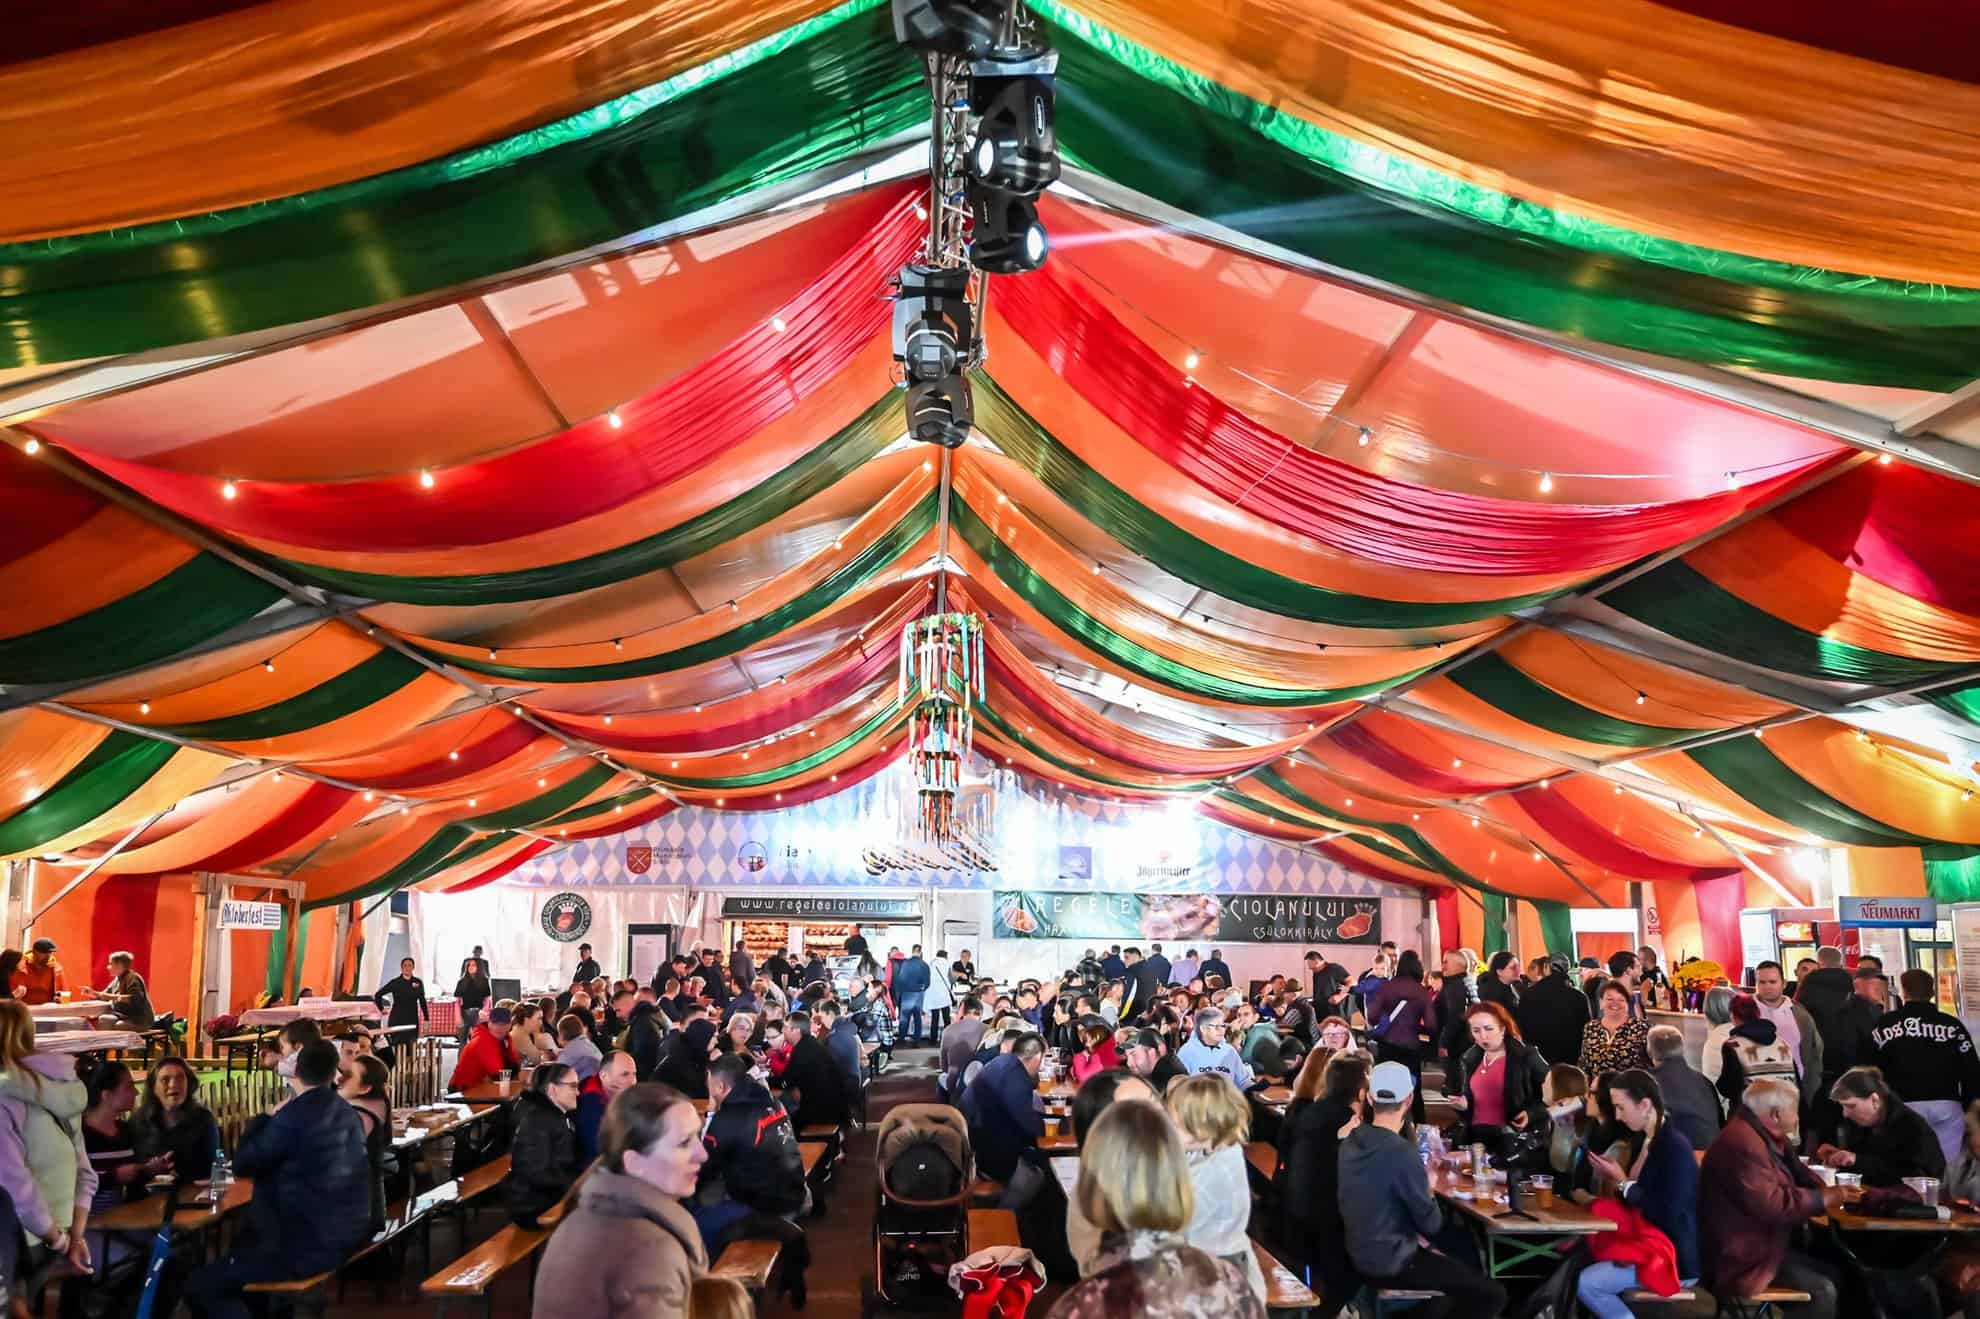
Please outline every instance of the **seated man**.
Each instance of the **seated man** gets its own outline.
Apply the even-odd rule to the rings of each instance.
[[[1121,1052],[1129,1070],[1146,1080],[1159,1096],[1164,1093],[1170,1081],[1177,1077],[1188,1075],[1187,1069],[1168,1051],[1166,1041],[1159,1031],[1144,1028],[1128,1032],[1128,1040]]]
[[[488,1011],[484,1020],[475,1027],[466,1046],[461,1049],[448,1084],[449,1091],[462,1092],[494,1080],[500,1072],[519,1073],[521,1063],[509,1036],[513,1027],[511,1009],[498,1006]]]
[[[843,1126],[850,1117],[851,1104],[841,1072],[823,1044],[813,1035],[811,1018],[806,1012],[795,1012],[785,1018],[784,1039],[790,1050],[782,1072],[786,1108],[791,1111],[794,1124],[799,1130],[816,1125]],[[793,1091],[798,1096],[795,1105],[789,1101]]]
[[[1402,1134],[1409,1116],[1415,1081],[1407,1067],[1397,1062],[1382,1062],[1370,1071],[1371,1118],[1356,1127],[1340,1147],[1339,1191],[1348,1255],[1356,1269],[1376,1287],[1441,1292],[1410,1311],[1414,1319],[1442,1319],[1451,1314],[1499,1315],[1507,1305],[1507,1292],[1470,1264],[1425,1242],[1448,1242],[1448,1248],[1469,1255],[1469,1240],[1460,1232],[1445,1234],[1443,1217],[1414,1144]]]
[[[819,1005],[816,1015],[826,1026],[826,1049],[839,1067],[847,1095],[856,1098],[863,1090],[865,1068],[864,1055],[856,1026],[835,1001],[827,1000]]]
[[[1809,1304],[1787,1308],[1798,1319],[1833,1319],[1837,1311],[1839,1273],[1830,1264],[1790,1248],[1791,1235],[1802,1223],[1861,1198],[1860,1188],[1825,1187],[1794,1155],[1800,1138],[1800,1092],[1791,1080],[1763,1077],[1751,1082],[1700,1166],[1699,1237],[1703,1258],[1703,1281],[1717,1297],[1744,1298],[1774,1287],[1808,1292]]]
[[[1026,1204],[1044,1180],[1044,1170],[1025,1156],[1036,1157],[1039,1141],[1045,1131],[1044,1117],[1035,1100],[1037,1080],[1046,1047],[1041,1036],[1028,1032],[983,1067],[964,1093],[961,1107],[969,1126],[972,1148],[982,1174],[1007,1184],[999,1207],[1016,1209]]]
[[[1250,1088],[1254,1079],[1252,1070],[1227,1038],[1228,1028],[1222,1012],[1215,1008],[1204,1008],[1195,1014],[1193,1032],[1176,1056],[1177,1060],[1191,1074],[1213,1073],[1225,1076],[1242,1092]]]
[[[127,951],[113,952],[108,961],[110,979],[102,991],[92,996],[107,1004],[116,1025],[135,1030],[149,1030],[155,1023],[155,1016],[144,979],[134,969],[134,956]]]
[[[612,1100],[637,1082],[636,1066],[628,1053],[615,1050],[604,1055],[594,1076],[581,1085],[577,1106],[574,1114],[580,1163],[587,1167],[599,1153],[601,1125]]]
[[[334,1269],[370,1234],[371,1191],[364,1133],[357,1112],[333,1088],[339,1066],[336,1046],[320,1040],[305,1045],[296,1056],[295,1074],[288,1082],[293,1093],[268,1116],[252,1118],[240,1138],[234,1168],[255,1184],[249,1214],[252,1240],[192,1274],[185,1291],[195,1315],[208,1319],[246,1319],[250,1312],[241,1293],[249,1283],[299,1278]]]
[[[719,1257],[727,1232],[751,1214],[793,1218],[804,1210],[809,1198],[801,1152],[792,1123],[784,1107],[751,1075],[749,1059],[729,1054],[708,1066],[709,1114],[703,1138],[709,1155],[698,1175],[696,1194],[689,1207],[711,1258]]]
[[[603,1055],[589,1036],[582,1018],[572,1013],[562,1017],[557,1024],[557,1032],[560,1045],[556,1060],[572,1067],[581,1083],[596,1077]]]

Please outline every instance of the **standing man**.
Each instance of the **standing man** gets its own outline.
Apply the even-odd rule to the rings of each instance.
[[[1964,1023],[1936,1007],[1933,974],[1921,969],[1910,969],[1898,977],[1904,1005],[1882,1017],[1871,1033],[1872,1050],[1866,1061],[1882,1069],[1886,1082],[1932,1127],[1951,1167],[1964,1143],[1964,1111],[1980,1094],[1980,1060]]]
[[[1755,967],[1756,998],[1761,1016],[1775,1025],[1778,1036],[1796,1058],[1797,1073],[1805,1110],[1812,1107],[1813,1098],[1819,1091],[1823,1070],[1823,1041],[1814,1021],[1805,1009],[1788,997],[1783,969],[1777,961],[1763,961]]]
[[[57,946],[54,940],[45,937],[34,940],[29,956],[21,962],[15,972],[11,988],[13,995],[31,1007],[54,1002],[66,988],[64,968],[53,959]]]
[[[1339,1194],[1346,1230],[1346,1248],[1355,1270],[1381,1288],[1418,1289],[1441,1293],[1418,1305],[1412,1313],[1420,1319],[1442,1319],[1451,1314],[1499,1315],[1506,1307],[1507,1293],[1468,1262],[1444,1251],[1456,1249],[1469,1256],[1469,1241],[1447,1232],[1442,1212],[1430,1191],[1427,1173],[1414,1144],[1403,1135],[1414,1092],[1414,1080],[1405,1064],[1391,1061],[1377,1064],[1369,1074],[1370,1118],[1356,1122],[1340,1149]]]
[[[570,983],[573,987],[585,985],[600,977],[601,971],[598,962],[594,959],[592,945],[583,942],[578,949],[580,959],[572,975]]]
[[[1817,949],[1816,966],[1798,979],[1793,999],[1812,1021],[1822,1043],[1822,1075],[1810,1113],[1815,1140],[1833,1140],[1840,1119],[1840,1108],[1829,1095],[1837,1079],[1858,1062],[1858,1041],[1853,1037],[1850,1004],[1855,997],[1855,982],[1844,966],[1844,955],[1839,947],[1823,946]]]
[[[937,1043],[948,1026],[956,1000],[956,992],[949,978],[947,967],[948,961],[946,952],[938,949],[933,960],[928,963],[930,982],[925,1001],[928,1018],[928,1036],[930,1043]]]
[[[1610,955],[1607,965],[1610,979],[1621,982],[1628,990],[1632,1018],[1641,1018],[1644,1014],[1644,1005],[1640,991],[1642,973],[1638,955],[1627,950],[1620,950]]]
[[[1101,960],[1102,974],[1107,980],[1118,980],[1126,977],[1127,965],[1123,959],[1121,945],[1111,945],[1107,953]]]
[[[1647,945],[1638,949],[1639,966],[1641,982],[1649,993],[1652,988],[1661,992],[1662,1000],[1673,1008],[1677,1006],[1667,975],[1660,965],[1657,952]]]
[[[1169,959],[1162,954],[1162,945],[1158,942],[1150,944],[1150,951],[1146,960],[1155,977],[1155,984],[1158,989],[1171,983],[1171,964]]]
[[[1586,997],[1570,979],[1570,964],[1566,954],[1555,954],[1548,959],[1546,974],[1521,997],[1516,1016],[1516,1023],[1525,1042],[1539,1050],[1549,1064],[1572,1063],[1579,1059],[1584,1031],[1590,1019],[1590,1007]]]
[[[1220,949],[1212,948],[1207,959],[1201,964],[1200,973],[1208,986],[1209,981],[1214,977],[1222,980],[1225,988],[1233,985],[1231,969],[1223,959]]]
[[[1330,963],[1323,953],[1316,949],[1307,951],[1304,958],[1312,1001],[1320,1016],[1345,1015],[1344,1005],[1348,994],[1349,976],[1346,968],[1339,963]]]
[[[972,961],[970,950],[966,948],[961,950],[955,963],[951,966],[950,971],[952,984],[958,992],[965,994],[973,992],[981,975]]]
[[[1162,983],[1152,962],[1143,958],[1139,948],[1131,946],[1123,950],[1124,974],[1127,990],[1123,1012],[1125,1019],[1130,1019],[1135,1015],[1145,1012],[1155,1004],[1161,993]]]
[[[898,963],[891,987],[897,1007],[900,1039],[909,1042],[922,1042],[927,1036],[924,1008],[926,994],[931,982],[930,968],[922,955],[922,945],[914,944],[910,956]]]
[[[788,995],[791,988],[790,982],[794,972],[790,961],[786,958],[784,949],[778,948],[767,958],[761,969],[761,974],[771,982],[781,993]]]
[[[757,976],[753,959],[744,942],[739,938],[731,952],[729,963],[729,971],[739,985],[747,989]]]
[[[1446,1058],[1446,1075],[1455,1075],[1455,1064],[1472,1045],[1466,1014],[1478,995],[1475,983],[1468,973],[1467,958],[1458,951],[1446,951],[1442,959],[1442,982],[1436,1000],[1437,1024],[1437,1053]]]
[[[1187,986],[1201,974],[1199,960],[1194,949],[1187,949],[1180,960],[1174,962],[1171,973],[1174,983]]]

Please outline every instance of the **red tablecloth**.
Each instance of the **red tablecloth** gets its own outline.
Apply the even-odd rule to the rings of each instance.
[[[458,1000],[450,998],[428,1000],[428,1015],[422,1027],[422,1035],[454,1036],[458,1034],[460,1023],[460,1008]]]

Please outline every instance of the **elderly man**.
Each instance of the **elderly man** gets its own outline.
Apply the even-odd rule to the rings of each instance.
[[[1708,1149],[1723,1125],[1723,1111],[1719,1095],[1713,1084],[1688,1065],[1684,1057],[1684,1043],[1681,1031],[1672,1026],[1660,1025],[1649,1030],[1646,1045],[1652,1065],[1650,1072],[1659,1084],[1669,1119],[1685,1134],[1695,1150]]]
[[[594,1076],[582,1084],[575,1116],[578,1150],[581,1161],[588,1165],[598,1155],[602,1122],[612,1100],[637,1083],[637,1069],[631,1055],[621,1050],[614,1050],[604,1055]]]
[[[1211,1073],[1225,1076],[1242,1092],[1253,1084],[1253,1072],[1240,1053],[1228,1040],[1228,1025],[1221,1010],[1205,1007],[1196,1013],[1191,1036],[1178,1052],[1178,1060],[1191,1075]]]
[[[54,958],[57,946],[54,940],[45,937],[34,940],[29,956],[21,961],[14,974],[10,992],[31,1007],[55,1002],[66,987],[64,969]]]
[[[1851,1203],[1862,1196],[1859,1188],[1825,1187],[1794,1155],[1799,1139],[1800,1093],[1783,1078],[1761,1078],[1750,1083],[1723,1131],[1708,1150],[1700,1170],[1698,1234],[1703,1254],[1703,1281],[1718,1298],[1747,1298],[1770,1288],[1800,1290],[1812,1297],[1808,1305],[1783,1307],[1797,1319],[1834,1319],[1838,1295],[1837,1275],[1829,1264],[1789,1248],[1792,1231],[1809,1220]]]

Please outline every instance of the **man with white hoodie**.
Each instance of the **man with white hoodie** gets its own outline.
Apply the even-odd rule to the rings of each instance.
[[[1248,1090],[1254,1079],[1252,1070],[1239,1051],[1227,1041],[1227,1022],[1221,1010],[1206,1007],[1196,1014],[1191,1038],[1178,1050],[1177,1059],[1191,1075],[1212,1073],[1224,1076],[1242,1092]]]

